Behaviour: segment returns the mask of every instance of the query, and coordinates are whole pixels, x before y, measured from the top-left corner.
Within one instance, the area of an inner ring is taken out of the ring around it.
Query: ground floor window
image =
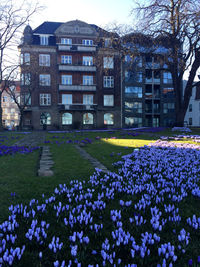
[[[89,113],[85,113],[84,115],[83,113],[83,124],[93,124],[93,114]]]
[[[134,126],[141,127],[142,125],[142,118],[138,117],[125,117],[125,124],[128,126]]]
[[[51,117],[50,113],[46,112],[42,112],[44,113],[41,113],[40,118],[40,124],[43,125],[50,125],[51,123]]]
[[[63,114],[62,115],[62,125],[71,125],[72,123],[72,114],[70,113],[65,113]]]
[[[114,123],[114,115],[110,113],[105,113],[104,116],[104,124],[107,125],[113,125]]]

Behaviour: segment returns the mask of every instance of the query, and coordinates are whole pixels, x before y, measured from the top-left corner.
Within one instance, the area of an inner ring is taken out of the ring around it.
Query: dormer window
[[[48,45],[49,44],[48,35],[40,35],[40,45]]]
[[[92,40],[84,39],[86,40],[82,40],[82,44],[88,46],[92,46],[93,44],[93,40]]]
[[[72,44],[72,39],[68,38],[61,38],[61,44],[65,44],[70,45]]]

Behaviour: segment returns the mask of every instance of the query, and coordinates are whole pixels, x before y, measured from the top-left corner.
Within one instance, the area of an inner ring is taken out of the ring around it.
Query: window
[[[13,108],[11,108],[11,114],[15,114],[15,109]]]
[[[24,64],[29,65],[30,65],[30,53],[25,53],[24,56]]]
[[[142,113],[142,102],[137,102],[125,101],[125,112],[141,113]]]
[[[40,105],[45,106],[51,105],[51,94],[40,94]]]
[[[85,113],[84,115],[83,113],[83,122],[84,126],[86,124],[93,124],[93,114],[89,113]]]
[[[105,38],[104,42],[104,46],[108,48],[109,46],[109,48],[112,47],[112,43],[110,38]]]
[[[40,118],[40,125],[50,125],[51,123],[51,117],[50,113],[46,112],[42,112],[44,113],[41,113]]]
[[[23,52],[20,56],[20,64],[30,65],[30,53],[24,53],[23,55]]]
[[[61,64],[72,64],[72,56],[68,55],[61,55]]]
[[[142,87],[125,87],[125,96],[128,97],[138,98],[142,98]]]
[[[72,85],[72,75],[61,75],[61,83],[64,85]]]
[[[125,117],[125,124],[128,126],[134,126],[132,125],[139,127],[143,126],[142,125],[142,118],[138,117]]]
[[[114,67],[114,62],[113,57],[105,57],[104,56],[103,61],[104,68],[113,69]]]
[[[6,102],[8,102],[8,97],[7,96],[3,96],[3,100],[4,104]]]
[[[40,45],[48,45],[49,41],[48,43],[48,35],[40,35]]]
[[[172,81],[172,74],[169,72],[163,72],[163,83],[167,84],[170,83],[171,85]]]
[[[72,104],[72,94],[62,94],[62,104]]]
[[[42,66],[50,66],[50,55],[46,54],[40,54],[39,57],[39,65]]]
[[[114,106],[114,95],[104,95],[104,106]]]
[[[83,97],[83,104],[88,105],[92,105],[93,103],[93,95],[89,94],[88,95],[84,94]]]
[[[22,73],[21,76],[21,85],[30,85],[31,81],[31,74],[29,73]]]
[[[103,77],[104,81],[103,79],[104,83],[104,87],[109,88],[113,88],[114,86],[114,77],[112,76],[105,76]]]
[[[132,59],[130,55],[125,55],[125,62],[129,63],[130,61],[131,63]]]
[[[63,113],[62,116],[62,125],[71,125],[72,123],[72,114],[70,113]]]
[[[51,81],[50,78],[50,74],[40,74],[39,79],[39,84],[42,86],[50,86]]]
[[[93,85],[93,76],[87,76],[83,75],[83,85]]]
[[[189,104],[189,112],[192,112],[192,104]]]
[[[22,95],[23,99],[23,104],[26,105],[31,105],[31,97],[30,93],[24,93],[26,94]]]
[[[166,98],[173,98],[174,96],[174,88],[163,88],[163,97]]]
[[[110,113],[105,113],[104,116],[104,125],[113,125],[114,123],[114,115]]]
[[[189,120],[189,124],[191,127],[192,123],[192,118],[190,116]]]
[[[83,65],[92,66],[93,64],[93,57],[89,56],[83,56]]]
[[[68,38],[61,38],[61,44],[66,44],[71,45],[72,43],[72,39]]]
[[[175,106],[175,104],[173,102],[169,103],[171,102],[167,103],[164,103],[163,106],[163,113],[165,114],[174,112]]]
[[[143,76],[142,72],[136,72],[135,75],[135,81],[138,82],[142,82],[143,78]]]
[[[89,40],[86,39],[82,40],[82,42],[83,45],[92,46],[93,44],[93,40]]]

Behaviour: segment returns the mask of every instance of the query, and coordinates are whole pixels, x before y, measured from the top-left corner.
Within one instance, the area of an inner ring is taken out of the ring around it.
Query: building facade
[[[194,88],[193,86],[192,94],[185,117],[185,125],[187,126],[200,127],[200,86],[195,86]],[[185,83],[184,84],[185,86]]]
[[[123,43],[127,50],[124,61],[123,68],[123,113],[123,125],[126,127],[139,127],[143,126],[147,127],[172,126],[175,121],[175,96],[172,81],[171,73],[167,70],[167,66],[165,63],[165,57],[167,57],[168,51],[167,47],[163,46],[161,42],[157,43],[152,41],[152,39],[143,36],[142,34],[138,35],[133,34],[124,37]]]
[[[119,52],[112,47],[113,34],[105,31],[95,25],[88,24],[78,20],[65,23],[49,22],[45,22],[34,30],[29,26],[25,27],[22,43],[19,47],[21,55],[21,88],[24,98],[31,96],[25,109],[23,125],[27,127],[31,126],[34,129],[40,129],[44,128],[51,129],[76,129],[99,128],[112,127],[117,128],[122,127],[121,120],[121,92],[120,61]]]
[[[15,128],[15,127],[19,125],[20,113],[18,107],[15,102],[11,95],[9,94],[7,89],[6,89],[4,90],[3,90],[1,99],[2,109],[2,120],[3,126],[7,129],[11,130]],[[15,85],[12,85],[10,89],[14,91],[15,98],[20,97],[20,86],[19,82],[15,82]]]
[[[29,26],[25,27],[22,43],[19,47],[21,55],[21,82],[22,98],[29,100],[25,109],[23,125],[35,129],[70,129],[105,128],[137,127],[146,126],[154,127],[163,126],[173,126],[175,119],[175,97],[171,74],[167,69],[164,59],[169,49],[159,44],[154,50],[148,37],[143,43],[144,36],[140,35],[136,42],[131,40],[130,36],[122,38],[113,33],[104,30],[95,25],[76,20],[64,23],[50,22],[45,22],[34,30]],[[123,46],[132,51],[132,56],[127,52],[123,57]],[[138,51],[133,51],[136,47]]]

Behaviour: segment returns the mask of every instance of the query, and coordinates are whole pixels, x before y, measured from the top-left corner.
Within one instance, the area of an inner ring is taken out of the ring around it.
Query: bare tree
[[[5,0],[1,0],[0,7],[0,130],[4,129],[3,128],[2,121],[2,111],[1,100],[3,91],[9,88],[10,81],[12,81],[16,75],[16,70],[18,67],[18,63],[16,64],[17,47],[19,43],[22,28],[28,23],[30,18],[37,12],[41,9],[37,2],[33,4],[32,2],[28,1],[19,1]]]
[[[135,0],[136,7],[132,10],[132,14],[138,18],[137,31],[141,32],[146,35],[151,36],[155,40],[161,40],[162,45],[164,44],[169,49],[165,59],[169,72],[171,72],[172,76],[173,85],[175,93],[176,125],[183,126],[184,122],[184,118],[187,110],[190,98],[192,94],[192,90],[194,86],[200,84],[200,82],[195,82],[195,78],[197,74],[200,64],[200,2],[196,0],[151,0],[139,1]],[[184,93],[182,91],[182,81],[185,73],[188,73],[188,78]]]

